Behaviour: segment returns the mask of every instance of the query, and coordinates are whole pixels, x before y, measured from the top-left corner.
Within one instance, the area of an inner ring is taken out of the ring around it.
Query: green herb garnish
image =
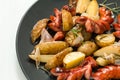
[[[77,37],[79,32],[80,32],[82,31],[77,29],[73,29],[71,30],[76,37]]]

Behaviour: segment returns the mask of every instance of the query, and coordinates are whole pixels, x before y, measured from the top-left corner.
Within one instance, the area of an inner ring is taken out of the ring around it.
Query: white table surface
[[[22,71],[19,65],[16,54],[15,44],[16,38],[16,34],[18,27],[19,24],[22,18],[27,11],[37,0],[0,0],[0,80],[27,80]]]

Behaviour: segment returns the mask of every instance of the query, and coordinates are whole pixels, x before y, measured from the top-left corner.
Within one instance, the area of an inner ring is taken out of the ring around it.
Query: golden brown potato
[[[34,43],[37,38],[40,37],[40,36],[42,29],[46,27],[47,26],[47,22],[50,20],[46,18],[45,19],[39,20],[34,26],[31,32],[31,39],[33,43]]]
[[[73,49],[70,47],[68,48],[67,48],[63,50],[55,55],[45,64],[45,68],[49,70],[50,69],[63,65],[63,59],[65,56],[66,55],[71,52],[72,52]]]
[[[40,62],[46,63],[47,62],[55,55],[40,55]]]
[[[71,68],[75,67],[81,63],[85,58],[85,54],[81,52],[72,52],[68,54],[64,57],[63,62],[63,64],[65,68]]]
[[[36,62],[36,66],[38,70],[40,62],[46,63],[47,62],[55,55],[40,55],[40,53],[36,54],[38,53],[34,54],[29,54],[29,58],[35,61]]]
[[[112,54],[119,55],[120,57],[120,43],[119,42],[114,44],[113,44],[102,48],[98,50],[93,53],[95,57],[96,56],[104,56],[105,54],[109,55]]]
[[[66,42],[62,41],[53,41],[51,42],[42,42],[35,46],[34,50],[30,53],[32,54],[29,54],[29,57],[36,62],[36,67],[39,68],[40,61],[41,62],[47,62],[47,60],[50,60],[46,58],[51,58],[51,56],[42,57],[44,56],[42,55],[52,55],[56,54],[69,46],[68,45]]]
[[[101,66],[105,66],[109,64],[110,62],[107,60],[101,57],[98,57],[96,60],[97,64]]]
[[[40,54],[46,55],[44,54],[50,55],[55,54],[59,52],[68,47],[68,44],[66,42],[62,41],[53,41],[51,42],[47,42],[39,43],[39,44],[35,46],[36,47],[34,48],[39,47],[40,51]]]
[[[46,58],[51,58],[51,56],[46,56],[46,57],[43,57],[43,55],[53,55],[53,54],[56,54],[69,46],[68,46],[66,42],[62,41],[43,42],[43,43],[40,43],[38,45],[35,46],[34,50],[31,52],[31,54],[29,54],[29,57],[36,62],[36,67],[39,68],[39,64],[40,64],[40,62],[47,62],[47,60],[50,60]],[[42,55],[42,56],[41,56]]]
[[[63,9],[62,12],[62,17],[63,27],[63,31],[69,31],[73,26],[73,22],[71,13],[66,10]]]
[[[94,20],[98,20],[99,18],[99,6],[97,0],[92,0],[89,4],[87,9],[86,12],[88,15],[88,17]]]
[[[97,47],[95,43],[91,41],[85,41],[78,49],[79,52],[81,52],[85,53],[86,56],[88,56],[92,54],[93,52],[97,50]]]
[[[80,44],[81,46],[81,44],[84,40],[84,39],[81,32],[82,28],[82,27],[76,25],[76,26],[71,29],[71,30],[66,33],[65,40],[70,46],[74,46],[78,47]]]
[[[103,47],[113,44],[115,42],[115,38],[113,34],[100,34],[102,35],[97,35],[95,39],[96,43],[101,47]]]
[[[90,0],[78,0],[76,8],[76,13],[81,13],[85,12],[90,2]]]

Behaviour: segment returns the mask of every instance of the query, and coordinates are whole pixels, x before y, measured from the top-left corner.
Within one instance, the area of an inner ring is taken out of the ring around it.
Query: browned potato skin
[[[92,54],[93,52],[97,50],[97,46],[94,42],[90,41],[86,41],[78,48],[77,52],[78,51],[85,53],[86,56],[88,56]]]
[[[87,8],[86,12],[88,15],[88,17],[94,20],[98,20],[99,18],[99,6],[97,0],[94,0],[90,1],[90,2]]]
[[[97,64],[101,66],[105,66],[109,64],[110,64],[109,60],[107,60],[101,57],[98,57],[96,60]]]
[[[76,8],[76,13],[81,13],[85,12],[88,7],[88,6],[90,2],[90,0],[78,0]]]
[[[63,31],[69,31],[73,26],[73,22],[71,13],[68,11],[63,9],[62,12],[62,17],[63,27]]]
[[[41,56],[42,55],[47,55],[45,54],[50,55],[55,54],[59,52],[68,47],[68,44],[66,42],[62,41],[53,41],[51,42],[46,42],[40,43],[35,47],[39,47],[40,51]]]
[[[101,48],[93,53],[95,57],[96,56],[105,56],[105,54],[109,55],[112,54],[119,55],[120,57],[120,43],[119,42],[114,44]]]
[[[71,30],[67,32],[65,36],[65,40],[69,45],[73,47],[73,46],[78,47],[80,44],[81,46],[81,44],[84,40],[83,36],[81,32],[82,28],[82,27],[78,25],[74,27],[71,29]],[[78,32],[77,33],[77,31],[78,31]]]
[[[54,56],[53,55],[53,59],[52,57],[45,65],[45,68],[49,70],[50,69],[54,68],[58,66],[61,66],[63,64],[63,60],[65,56],[69,53],[73,51],[72,47],[69,47],[65,49],[58,53]]]
[[[115,36],[112,34],[100,34],[102,35],[97,35],[95,38],[95,40],[98,46],[103,47],[108,46],[114,43],[115,41]]]
[[[40,37],[40,36],[42,29],[46,27],[47,26],[47,22],[50,20],[46,18],[43,19],[38,21],[34,26],[31,32],[31,39],[33,43],[34,43],[37,38]]]

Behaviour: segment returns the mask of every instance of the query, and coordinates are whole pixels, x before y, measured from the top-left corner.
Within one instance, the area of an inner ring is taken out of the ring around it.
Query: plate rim
[[[19,39],[18,35],[21,34],[19,32],[21,28],[21,25],[24,19],[27,14],[31,9],[31,8],[37,4],[39,0],[38,0],[32,4],[26,11],[23,15],[18,25],[18,26],[15,39],[15,49],[16,47],[15,51],[16,49],[16,54],[18,62],[19,65],[21,70],[22,70],[23,74],[27,80],[31,80],[27,73],[26,72],[22,65],[22,61],[21,61],[19,56],[20,56],[18,49],[18,40],[19,42],[18,37]]]

